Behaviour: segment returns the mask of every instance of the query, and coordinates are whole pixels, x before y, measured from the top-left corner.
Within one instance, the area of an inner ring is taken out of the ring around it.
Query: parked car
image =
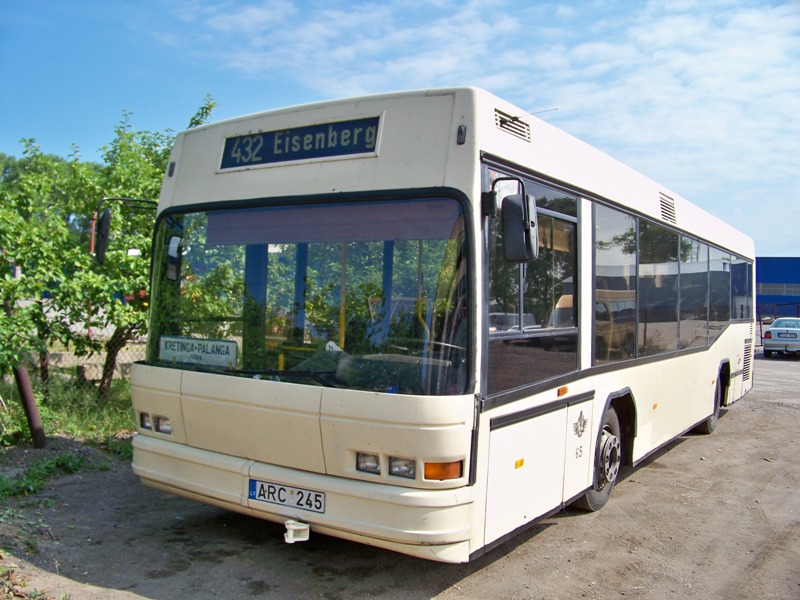
[[[782,317],[775,320],[763,336],[763,346],[764,356],[768,358],[772,356],[774,352],[787,353],[796,353],[800,352],[800,318]]]
[[[489,332],[493,333],[505,331],[519,331],[519,313],[506,313],[494,312],[489,314]],[[523,316],[523,326],[525,332],[537,328],[535,315],[526,313]]]

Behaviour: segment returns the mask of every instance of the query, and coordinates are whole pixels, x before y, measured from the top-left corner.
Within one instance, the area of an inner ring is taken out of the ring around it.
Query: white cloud
[[[786,207],[789,199],[799,206],[800,173],[800,4],[794,0],[688,0],[635,4],[613,0],[526,5],[507,0],[459,2],[452,0],[380,3],[372,0],[296,2],[273,0],[243,3],[194,1],[182,4],[181,18],[192,23],[184,32],[184,48],[211,62],[255,80],[287,81],[308,90],[309,99],[411,88],[466,84],[482,85],[531,112],[559,107],[545,118],[619,158],[707,208],[753,234],[751,212],[765,212],[765,196],[776,199],[776,209]],[[790,252],[800,256],[800,246]]]

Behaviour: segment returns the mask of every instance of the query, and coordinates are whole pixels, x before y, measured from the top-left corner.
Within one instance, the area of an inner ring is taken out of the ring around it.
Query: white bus
[[[320,533],[438,561],[466,562],[569,504],[596,511],[605,504],[623,466],[635,464],[688,430],[713,431],[720,411],[752,389],[754,245],[749,238],[675,194],[573,137],[480,89],[460,88],[379,95],[275,110],[192,129],[178,135],[163,184],[154,239],[149,337],[146,360],[133,366],[132,395],[137,422],[132,469],[147,486],[286,525],[285,540],[292,542]]]

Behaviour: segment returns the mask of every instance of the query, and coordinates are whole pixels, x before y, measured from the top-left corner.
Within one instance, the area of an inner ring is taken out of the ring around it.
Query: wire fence
[[[800,317],[800,303],[795,302],[793,303],[766,304],[757,306],[757,325],[758,345],[763,345],[763,334],[776,319],[780,317]]]
[[[49,368],[52,376],[63,378],[74,378],[76,383],[85,384],[95,384],[101,380],[105,369],[107,368],[108,352],[99,352],[83,356],[67,351],[49,353]],[[116,358],[113,365],[113,379],[129,379],[132,363],[145,359],[145,344],[141,342],[125,344],[121,347],[116,349]]]
[[[800,303],[795,302],[793,303],[767,304],[758,306],[757,311],[760,321],[771,321],[779,317],[785,316],[790,317],[800,317]]]
[[[72,340],[92,341],[93,351],[77,351],[74,343],[63,344],[59,342],[49,342],[46,352],[31,351],[19,366],[25,367],[35,389],[43,384],[45,388],[54,381],[81,386],[109,387],[112,381],[130,380],[132,364],[145,359],[146,338],[139,324],[99,327],[81,322],[73,322],[69,327]],[[63,324],[65,318],[63,313],[53,307],[48,299],[38,301],[22,300],[15,303],[14,310],[29,310],[53,323]],[[6,374],[2,383],[10,384],[13,380],[8,368],[2,370]],[[100,313],[103,308],[96,308]]]
[[[140,335],[115,344],[113,336],[109,337],[98,336],[94,338],[102,345],[103,350],[80,354],[68,348],[54,348],[43,354],[31,354],[21,366],[25,367],[35,388],[47,381],[49,383],[55,381],[86,388],[98,388],[107,371],[111,381],[130,380],[132,364],[145,359],[146,340]],[[4,378],[7,385],[14,381],[10,374]]]

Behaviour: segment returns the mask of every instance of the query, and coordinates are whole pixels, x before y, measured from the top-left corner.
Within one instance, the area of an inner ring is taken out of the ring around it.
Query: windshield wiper
[[[233,375],[252,376],[257,378],[261,376],[281,378],[279,377],[285,377],[289,378],[296,377],[303,379],[311,379],[326,387],[330,387],[334,388],[339,387],[323,376],[336,376],[336,370],[326,371],[319,371],[276,369],[252,370],[246,370],[226,369],[225,372]]]

